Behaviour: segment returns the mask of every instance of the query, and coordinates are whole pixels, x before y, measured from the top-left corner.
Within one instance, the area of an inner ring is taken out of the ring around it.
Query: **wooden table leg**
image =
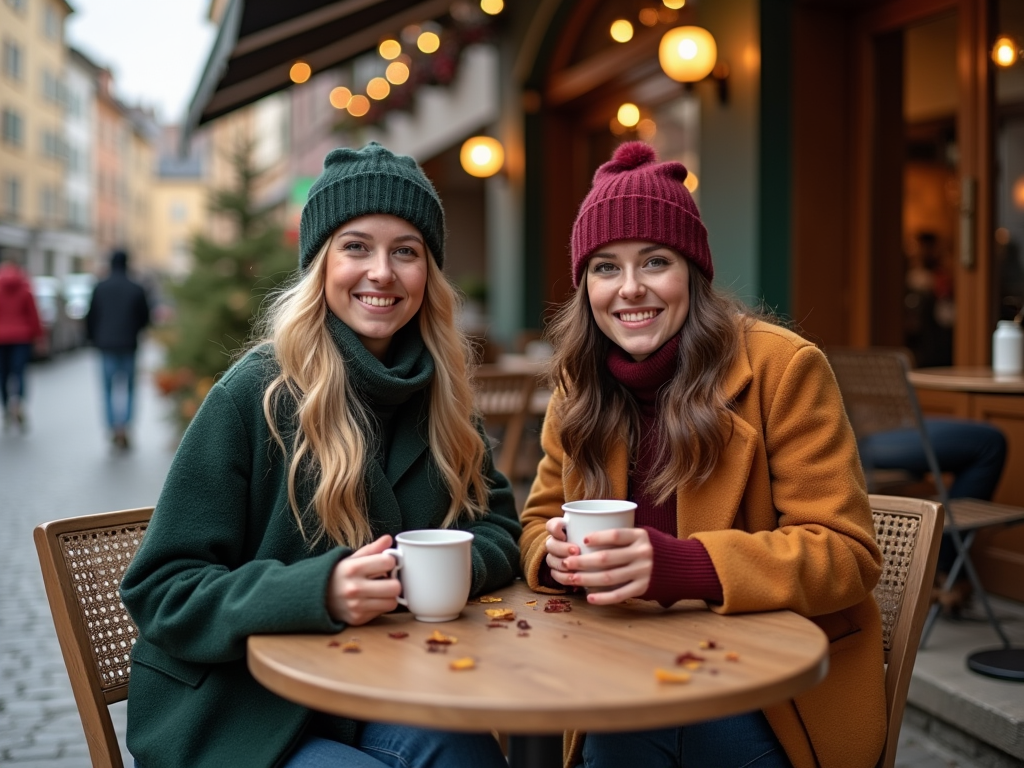
[[[509,768],[562,768],[562,751],[563,737],[559,735],[545,735],[541,736],[521,735],[509,735]]]

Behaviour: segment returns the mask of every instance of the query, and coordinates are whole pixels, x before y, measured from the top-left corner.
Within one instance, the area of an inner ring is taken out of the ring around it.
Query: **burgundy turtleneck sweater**
[[[635,525],[646,529],[653,548],[653,568],[648,589],[640,598],[657,601],[666,607],[681,599],[699,599],[719,603],[723,601],[722,586],[710,557],[702,544],[696,539],[678,539],[677,512],[677,498],[675,492],[661,504],[649,490],[649,479],[656,474],[659,438],[657,393],[676,373],[679,337],[675,336],[652,355],[639,363],[617,346],[613,346],[607,361],[610,373],[634,395],[640,411],[640,438],[633,468],[629,478],[630,500],[636,502]],[[546,561],[542,561],[539,577],[542,584],[555,588],[565,588],[551,577]]]
[[[654,552],[651,580],[643,599],[655,600],[666,606],[682,599],[700,599],[712,602],[723,602],[722,587],[710,557],[699,540],[678,538],[676,493],[659,504],[648,483],[657,473],[659,430],[658,393],[676,373],[679,338],[677,334],[650,356],[638,362],[617,346],[613,346],[607,360],[608,369],[615,378],[633,394],[640,411],[640,436],[629,481],[631,500],[637,503],[634,524],[647,530]]]

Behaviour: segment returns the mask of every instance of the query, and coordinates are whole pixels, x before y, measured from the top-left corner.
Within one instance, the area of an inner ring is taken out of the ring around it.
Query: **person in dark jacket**
[[[30,358],[34,341],[44,336],[44,332],[29,282],[22,271],[14,262],[5,260],[0,266],[0,402],[2,402],[4,429],[15,423],[24,432],[25,424],[24,400],[25,394],[25,371]]]
[[[496,740],[490,733],[462,734],[329,716],[281,698],[258,683],[246,667],[247,636],[268,633],[336,633],[394,610],[401,589],[388,548],[397,533],[412,529],[457,528],[472,532],[472,595],[507,585],[517,575],[519,524],[509,481],[496,471],[476,413],[467,371],[469,345],[454,323],[456,293],[443,274],[444,215],[434,187],[413,160],[373,143],[361,149],[336,149],[329,154],[300,216],[300,278],[277,297],[266,317],[263,338],[212,387],[181,441],[145,536],[121,584],[121,598],[138,627],[129,686],[127,745],[141,768],[306,768],[331,765],[358,768],[508,768]]]
[[[105,402],[106,420],[114,445],[123,449],[129,448],[128,429],[132,416],[137,353],[139,334],[150,323],[150,309],[145,289],[127,276],[127,252],[116,249],[110,257],[110,275],[95,286],[86,320],[87,339],[101,351]]]

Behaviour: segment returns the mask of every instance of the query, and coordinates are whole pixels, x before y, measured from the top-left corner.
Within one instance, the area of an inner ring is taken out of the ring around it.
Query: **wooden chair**
[[[951,499],[927,432],[915,392],[907,377],[910,364],[909,352],[901,349],[872,348],[868,349],[830,349],[827,353],[840,388],[846,409],[858,440],[883,431],[912,428],[918,432],[937,495],[945,510],[944,527],[956,547],[957,555],[942,588],[949,591],[963,568],[966,573],[991,625],[1007,650],[1011,648],[1010,641],[995,615],[970,557],[970,548],[979,529],[1024,522],[1024,509],[976,499]],[[941,608],[937,601],[932,605],[922,633],[921,644],[925,644]]]
[[[936,502],[905,497],[870,495],[870,500],[878,543],[883,555],[883,573],[873,592],[881,612],[886,669],[885,684],[888,724],[887,739],[877,768],[892,768],[895,761],[898,739],[912,673],[921,635],[928,611],[931,587],[934,579],[944,516],[942,506]]]
[[[33,535],[41,567],[48,601],[83,726],[93,766],[97,768],[123,768],[120,750],[108,709],[108,705],[127,699],[130,670],[130,651],[136,640],[138,630],[120,600],[119,587],[122,576],[135,554],[154,510],[148,507],[58,520],[36,526]]]
[[[497,431],[501,434],[498,453],[495,463],[496,468],[511,480],[515,479],[516,462],[530,410],[532,396],[537,386],[536,375],[528,372],[511,372],[492,365],[481,365],[476,370],[473,377],[476,391],[476,405],[483,418],[489,435]]]

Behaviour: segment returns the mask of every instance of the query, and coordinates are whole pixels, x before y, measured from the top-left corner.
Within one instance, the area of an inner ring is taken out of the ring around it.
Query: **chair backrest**
[[[905,497],[870,495],[870,500],[878,544],[883,554],[883,573],[873,592],[881,612],[886,669],[885,686],[888,723],[888,733],[879,768],[890,768],[894,765],[900,728],[913,668],[929,606],[943,524],[943,506],[937,502]]]
[[[499,455],[495,461],[496,468],[512,480],[516,461],[533,395],[537,385],[537,375],[531,372],[502,370],[499,366],[482,365],[474,371],[475,403],[488,428],[499,426],[504,428]]]
[[[869,348],[865,349],[829,348],[826,353],[841,391],[846,411],[859,441],[878,432],[901,429],[915,429],[920,436],[927,463],[933,478],[938,496],[948,509],[948,494],[938,462],[924,426],[924,421],[916,393],[907,376],[912,360],[910,353],[903,348]],[[867,473],[871,470],[871,457],[862,455]]]
[[[109,704],[126,699],[130,672],[130,651],[137,638],[137,628],[121,602],[119,589],[122,576],[135,554],[154,510],[148,507],[58,520],[37,526],[33,534],[51,612],[94,766],[123,768],[120,751],[108,709]]]

